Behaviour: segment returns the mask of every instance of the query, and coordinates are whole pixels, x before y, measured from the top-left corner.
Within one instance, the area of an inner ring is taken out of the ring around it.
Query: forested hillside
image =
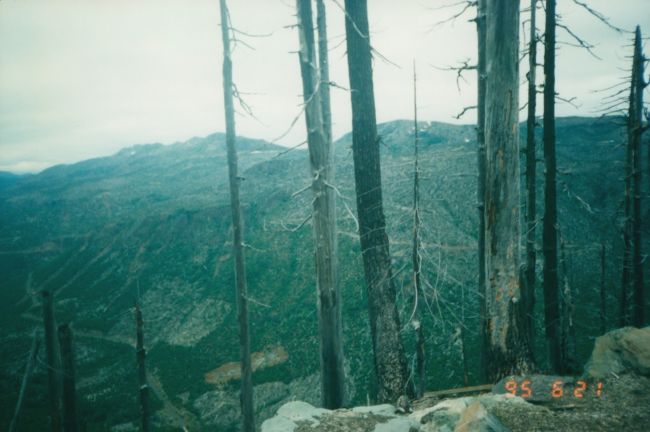
[[[56,318],[59,323],[71,322],[75,336],[79,409],[90,430],[138,423],[134,302],[142,306],[147,362],[155,424],[236,430],[239,421],[238,372],[239,351],[232,260],[232,241],[224,135],[216,134],[171,145],[149,144],[127,148],[113,156],[50,168],[37,175],[12,179],[0,188],[0,313],[2,373],[0,399],[2,428],[10,421],[33,329],[42,327],[40,291],[47,289],[54,293]],[[257,421],[270,417],[282,403],[293,398],[319,403],[318,347],[311,214],[307,152],[299,149],[290,151],[266,142],[238,139],[242,200],[246,234],[248,280]],[[419,122],[422,232],[421,247],[426,310],[427,388],[436,389],[463,385],[463,361],[467,361],[470,383],[477,383],[478,354],[476,146],[476,127]],[[560,275],[573,292],[578,360],[583,363],[599,331],[600,246],[605,243],[607,306],[616,304],[620,279],[625,127],[620,118],[576,118],[557,119],[559,233],[564,252]],[[374,394],[372,354],[357,230],[350,134],[335,142],[335,155],[340,273],[343,310],[343,338],[349,403],[363,403]],[[412,323],[413,293],[411,262],[413,155],[413,122],[396,121],[379,125],[385,208],[398,301],[409,370],[414,360],[415,334]],[[42,355],[27,394],[22,422],[26,430],[42,430],[46,425],[47,383]],[[544,353],[541,285],[537,287],[536,352]],[[616,326],[618,310],[607,310],[606,329]],[[545,368],[545,358],[536,359]]]

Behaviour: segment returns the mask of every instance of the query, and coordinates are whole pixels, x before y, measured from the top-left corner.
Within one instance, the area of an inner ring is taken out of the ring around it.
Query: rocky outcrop
[[[505,432],[509,430],[489,411],[498,405],[520,405],[525,408],[528,404],[520,398],[503,395],[485,395],[477,397],[468,397],[446,400],[434,406],[416,411],[408,415],[401,415],[394,406],[388,404],[331,411],[314,407],[307,403],[296,401],[283,405],[275,416],[262,423],[262,432],[430,432]]]
[[[650,377],[650,326],[641,329],[626,327],[614,330],[596,339],[595,345],[590,359],[585,367],[585,376],[592,379],[603,379],[615,377],[621,374],[628,373]]]

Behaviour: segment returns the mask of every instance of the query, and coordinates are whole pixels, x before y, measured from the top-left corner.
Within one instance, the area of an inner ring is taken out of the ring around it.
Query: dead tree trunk
[[[331,148],[332,136],[332,121],[330,95],[329,60],[328,49],[326,8],[323,0],[316,0],[317,10],[318,51],[318,58],[320,77],[320,82],[319,87],[323,128],[327,141]],[[332,164],[330,170],[333,179],[334,171],[334,165]]]
[[[600,282],[600,335],[605,334],[607,330],[606,319],[606,302],[605,279],[606,272],[605,267],[605,245],[604,241],[601,245],[600,258],[601,269]]]
[[[60,346],[63,381],[63,426],[65,432],[75,432],[78,428],[76,405],[75,368],[72,334],[71,327],[67,324],[63,324],[58,327],[58,334]]]
[[[478,283],[479,315],[480,326],[479,330],[480,368],[480,378],[482,383],[487,380],[487,366],[488,334],[486,310],[485,256],[485,167],[486,163],[485,144],[485,107],[486,67],[485,48],[486,30],[485,25],[487,0],[478,0],[478,10],[476,19],[478,46],[477,79],[478,77],[477,106],[477,163],[478,169],[477,192],[477,206],[479,219],[478,238],[478,261],[479,279]]]
[[[530,370],[532,365],[528,334],[525,328],[525,322],[519,264],[519,193],[520,176],[518,146],[518,108],[519,0],[489,0],[487,4],[486,27],[486,69],[488,73],[486,86],[485,125],[486,160],[485,220],[486,264],[486,291],[488,331],[488,379],[496,381],[504,375],[524,373]]]
[[[240,199],[240,183],[241,179],[238,174],[238,166],[235,140],[236,140],[233,95],[232,62],[230,44],[230,25],[226,1],[220,0],[220,9],[223,51],[223,79],[224,105],[226,125],[226,141],[229,177],[230,197],[233,231],[233,253],[235,264],[235,274],[240,346],[241,378],[241,393],[240,398],[242,418],[242,431],[251,432],[255,429],[254,418],[253,392],[250,339],[248,312],[248,301],[243,231],[244,231]]]
[[[556,179],[555,120],[555,86],[556,4],[556,0],[547,0],[546,7],[544,66],[545,81],[544,86],[543,138],[544,148],[545,174],[543,232],[543,253],[544,257],[543,278],[543,283],[545,310],[545,330],[549,353],[549,363],[551,370],[557,373],[563,372],[559,333],[560,320],[558,282],[557,214]]]
[[[28,386],[33,370],[35,362],[40,346],[40,339],[38,338],[38,334],[36,330],[34,330],[32,344],[26,365],[14,413],[9,428],[9,432],[14,432],[18,426],[18,423],[24,400],[26,390]]]
[[[140,428],[142,432],[148,432],[150,429],[148,392],[149,388],[146,375],[145,363],[146,351],[144,347],[143,318],[138,302],[135,306],[136,330],[136,358],[138,370],[139,395],[140,415]]]
[[[50,403],[50,416],[51,428],[53,432],[58,432],[62,431],[61,416],[61,390],[60,357],[55,329],[56,327],[53,306],[53,296],[48,290],[42,290],[43,304],[43,310],[44,332],[47,366],[49,395]]]
[[[567,259],[565,251],[565,241],[561,239],[560,244],[563,281],[562,299],[561,306],[562,310],[561,317],[561,350],[563,354],[563,362],[565,366],[565,373],[576,373],[577,369],[575,353],[576,343],[576,338],[574,322],[574,306],[572,288],[569,278]]]
[[[420,196],[419,191],[420,182],[419,177],[419,139],[417,113],[417,80],[415,66],[414,62],[413,78],[414,92],[414,171],[413,194],[413,236],[412,255],[414,295],[415,303],[414,308],[415,318],[417,322],[416,329],[416,376],[415,397],[421,398],[425,390],[425,343],[424,328],[422,321],[423,316],[420,298],[424,301],[424,294],[421,282],[420,230],[421,221],[419,210],[419,200]]]
[[[332,147],[329,135],[324,131],[321,95],[315,49],[311,0],[297,0],[297,6],[299,22],[300,49],[299,54],[305,112],[312,179],[313,205],[312,215],[317,283],[320,342],[321,378],[322,401],[324,408],[335,409],[341,407],[344,402],[344,380],[340,299],[338,284],[335,199],[332,183]]]
[[[396,292],[392,274],[388,237],[386,233],[382,194],[379,143],[377,132],[372,71],[372,63],[367,8],[367,0],[345,0],[347,53],[353,121],[352,141],[358,220],[359,218],[360,239],[369,308],[369,315],[378,388],[378,399],[382,402],[395,402],[399,396],[410,391],[407,387],[406,361],[400,334],[400,322],[396,305]]]
[[[636,26],[634,50],[630,103],[634,106],[630,109],[629,128],[631,134],[633,182],[632,231],[633,251],[632,255],[633,275],[633,324],[640,328],[645,325],[644,308],[645,308],[644,289],[641,225],[641,198],[642,194],[641,185],[642,176],[641,161],[641,140],[643,129],[643,92],[645,88],[644,75],[644,58],[642,50],[642,42],[640,27]]]
[[[535,138],[536,118],[536,98],[537,94],[536,83],[537,51],[536,16],[536,8],[537,0],[531,0],[529,56],[528,89],[527,134],[526,158],[526,256],[524,301],[526,312],[526,323],[529,333],[529,338],[532,344],[534,333],[533,317],[535,302],[536,268],[536,251],[535,247],[536,235],[536,142]]]

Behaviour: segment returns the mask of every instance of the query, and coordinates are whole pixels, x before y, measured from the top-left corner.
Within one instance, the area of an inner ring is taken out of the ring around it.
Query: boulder
[[[387,404],[367,407],[358,407],[351,409],[328,410],[314,407],[308,403],[297,401],[286,403],[280,408],[275,416],[263,422],[261,432],[295,432],[307,430],[311,432],[353,432],[362,431],[385,432],[419,432],[419,423],[410,418],[397,414],[394,406]]]
[[[529,406],[522,398],[509,395],[496,395],[488,394],[475,397],[464,397],[445,400],[432,407],[417,411],[408,416],[412,419],[421,422],[421,432],[504,432],[508,430],[490,411],[497,406],[510,405],[515,404]]]
[[[626,373],[631,373],[650,377],[650,326],[641,329],[626,327],[611,331],[597,338],[594,347],[591,357],[586,366],[584,375],[591,379],[604,379]]]
[[[508,432],[509,430],[493,415],[489,413],[481,402],[477,400],[464,410],[453,432]]]

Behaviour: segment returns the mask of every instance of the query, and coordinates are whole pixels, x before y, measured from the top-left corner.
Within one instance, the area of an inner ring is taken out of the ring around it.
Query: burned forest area
[[[0,428],[11,431],[175,431],[276,432],[647,431],[650,423],[650,223],[649,4],[641,0],[615,3],[602,0],[403,0],[231,0],[110,2],[84,5],[67,0],[49,6],[33,0],[3,0],[0,13]]]

